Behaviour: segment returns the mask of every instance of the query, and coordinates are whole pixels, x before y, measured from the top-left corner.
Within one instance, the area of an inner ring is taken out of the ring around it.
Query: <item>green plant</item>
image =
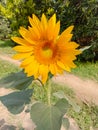
[[[93,104],[87,105],[89,104],[82,103],[80,106],[80,110],[77,114],[73,109],[71,109],[68,111],[68,115],[75,119],[79,126],[81,130],[88,130],[91,128],[89,127],[98,128],[98,117],[97,119],[98,115],[98,106],[97,106]]]
[[[1,16],[0,17],[0,39],[9,39],[10,37],[11,32],[12,33],[9,23],[8,19]]]

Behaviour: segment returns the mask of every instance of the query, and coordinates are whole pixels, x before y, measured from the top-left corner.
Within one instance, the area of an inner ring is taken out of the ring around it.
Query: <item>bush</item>
[[[11,36],[8,34],[11,34],[11,29],[9,25],[9,23],[7,19],[2,17],[1,15],[0,17],[0,39],[7,39]]]
[[[80,61],[83,56],[86,61],[87,60],[88,60],[89,53],[94,55],[89,58],[93,59],[93,57],[95,57],[98,52],[98,47],[97,43],[98,31],[97,32],[98,26],[98,14],[97,16],[98,8],[98,1],[96,0],[17,0],[17,2],[16,2],[13,0],[7,0],[7,3],[5,4],[1,4],[0,6],[3,17],[4,15],[10,22],[10,27],[13,32],[13,35],[16,35],[20,26],[28,27],[28,16],[31,16],[32,14],[33,13],[40,17],[42,13],[45,13],[47,16],[48,17],[55,13],[57,14],[57,19],[60,19],[61,23],[61,31],[62,31],[67,27],[74,24],[75,26],[74,31],[74,35],[73,39],[77,41],[80,45],[81,47],[85,46],[92,45],[92,49],[90,48],[92,51],[89,51],[89,48],[86,52],[86,55],[84,53],[81,56]],[[93,51],[93,53],[91,52]],[[85,55],[85,58],[84,56]]]

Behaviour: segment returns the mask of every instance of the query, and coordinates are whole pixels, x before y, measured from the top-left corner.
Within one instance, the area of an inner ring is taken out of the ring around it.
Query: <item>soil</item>
[[[59,75],[53,78],[53,81],[57,83],[64,84],[65,84],[71,88],[72,88],[76,95],[76,97],[83,101],[87,103],[93,103],[97,105],[98,105],[98,83],[97,81],[89,80],[85,79],[85,80],[78,77],[74,75],[69,73],[65,73],[64,75],[60,75],[59,77]],[[16,116],[10,114],[4,106],[0,103],[0,120],[2,124],[2,120],[6,121],[7,124],[17,124],[18,128],[19,127],[23,126],[25,129],[26,130],[33,130],[34,128],[34,124],[32,124],[32,122],[29,116],[29,114],[27,114],[24,112],[23,112],[20,114]],[[12,58],[9,57],[5,55],[0,55],[0,58],[3,60],[5,60],[9,62],[19,66],[20,62],[12,59]],[[9,90],[2,88],[0,88],[0,96],[3,95],[10,93],[13,90]],[[74,125],[72,129],[69,130],[79,130],[79,128],[78,127]],[[2,126],[2,127],[0,127],[0,130],[4,130],[2,129],[1,129],[4,125],[6,123],[4,122]],[[3,129],[6,130],[11,130],[9,129]],[[74,122],[73,124],[77,124],[73,121]],[[72,120],[71,123],[72,124]]]
[[[98,82],[96,81],[91,80],[87,79],[82,79],[72,74],[68,73],[66,73],[66,74],[58,76],[57,76],[53,79],[56,83],[57,82],[61,84],[64,84],[71,88],[72,88],[72,89],[75,93],[77,98],[81,100],[86,103],[93,103],[97,105],[98,105]]]

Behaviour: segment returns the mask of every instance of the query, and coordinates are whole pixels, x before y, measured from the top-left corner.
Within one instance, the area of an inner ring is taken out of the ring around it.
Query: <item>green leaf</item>
[[[66,99],[71,106],[72,106],[75,111],[75,112],[79,112],[80,110],[80,108],[75,102],[72,98],[66,96],[64,92],[63,91],[59,91],[53,94],[53,95],[58,98],[61,99]]]
[[[65,93],[63,91],[60,91],[53,93],[53,97],[54,96],[60,99],[65,98]]]
[[[63,127],[67,130],[68,130],[70,126],[70,122],[69,122],[68,118],[63,118],[62,123]]]
[[[22,90],[20,89],[26,89],[32,82],[33,79],[34,81],[34,77],[27,77],[26,75],[23,71],[19,71],[21,72],[13,73],[9,74],[8,76],[1,79],[0,80],[0,87],[9,88],[13,88]]]
[[[18,114],[18,113],[22,112],[25,106],[25,104],[29,104],[31,96],[32,96],[33,90],[31,89],[27,89],[29,90],[18,91],[20,92],[14,92],[4,96],[0,96],[0,98],[1,102],[5,105],[10,112],[14,114]]]
[[[55,105],[62,113],[64,115],[67,111],[69,107],[68,101],[65,99],[63,98],[59,100]]]
[[[34,122],[36,125],[36,130],[60,130],[62,122],[62,119],[63,115],[61,111],[59,111],[59,109],[55,106],[49,106],[42,103],[34,103],[36,104],[32,105],[30,115],[31,113],[31,118]]]

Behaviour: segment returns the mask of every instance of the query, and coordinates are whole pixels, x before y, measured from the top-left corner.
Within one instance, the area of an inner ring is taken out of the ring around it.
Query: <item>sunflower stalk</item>
[[[47,85],[47,102],[50,107],[51,103],[51,92],[52,88],[51,87],[51,83],[49,79],[48,78]]]

